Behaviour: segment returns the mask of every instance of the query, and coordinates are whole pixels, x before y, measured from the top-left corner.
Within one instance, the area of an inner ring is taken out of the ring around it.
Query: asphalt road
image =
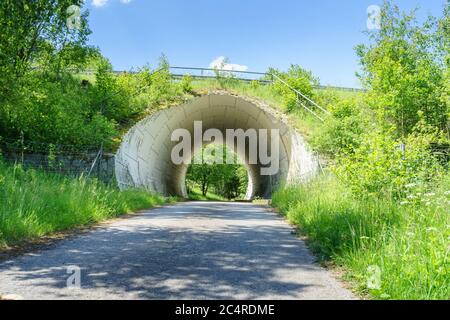
[[[117,220],[88,232],[59,242],[45,249],[0,263],[0,295],[14,294],[27,299],[354,299],[353,295],[340,284],[329,272],[317,265],[303,242],[292,233],[292,228],[281,218],[264,207],[241,203],[209,203],[190,202],[155,209],[131,218]]]

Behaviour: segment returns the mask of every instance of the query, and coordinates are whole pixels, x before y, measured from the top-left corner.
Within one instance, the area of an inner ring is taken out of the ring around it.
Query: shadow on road
[[[81,276],[82,291],[75,294],[82,298],[115,297],[153,299],[225,299],[296,298],[302,295],[303,291],[314,285],[316,290],[322,285],[312,283],[309,278],[323,271],[313,263],[313,259],[301,241],[291,234],[291,228],[278,217],[258,206],[239,203],[187,203],[158,209],[137,217],[120,221],[102,229],[96,230],[76,238],[63,241],[54,248],[0,264],[0,292],[11,291],[20,286],[30,294],[35,291],[36,297],[72,298],[75,293],[66,288],[67,266],[79,266],[82,271]]]

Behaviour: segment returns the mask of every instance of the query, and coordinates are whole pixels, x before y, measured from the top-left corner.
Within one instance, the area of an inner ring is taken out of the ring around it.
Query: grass
[[[82,178],[71,178],[43,172],[36,170],[25,170],[18,166],[10,166],[0,162],[0,248],[16,244],[25,241],[34,239],[60,231],[67,230],[79,226],[89,225],[138,210],[163,204],[167,199],[157,195],[153,195],[141,190],[120,191],[116,188],[107,186],[99,182]]]
[[[256,81],[252,82],[246,82],[231,78],[218,79],[205,79],[193,81],[192,86],[193,90],[198,94],[206,93],[211,90],[223,89],[237,94],[263,100],[273,108],[284,112],[288,117],[290,124],[300,132],[309,143],[319,133],[323,125],[320,121],[311,114],[306,111],[300,106],[295,110],[288,111],[285,106],[285,102],[283,96],[276,92],[271,85],[259,84]],[[336,88],[325,88],[321,89],[316,89],[316,95],[325,101],[318,101],[323,107],[328,108],[327,104],[333,102],[328,102],[326,97],[335,97],[339,100],[354,99],[359,100],[364,97],[364,93],[357,91],[347,91]]]
[[[440,188],[425,196],[415,205],[403,205],[389,199],[363,199],[352,196],[336,178],[325,175],[303,186],[291,186],[278,191],[273,198],[273,204],[283,212],[291,222],[299,226],[300,232],[307,236],[309,245],[322,260],[331,262],[345,270],[345,279],[351,281],[358,293],[377,299],[450,299],[450,175]],[[372,265],[381,270],[380,287],[368,285],[375,274],[370,271]]]
[[[218,195],[208,192],[206,196],[203,196],[203,195],[200,189],[196,188],[190,190],[189,197],[190,200],[195,201],[227,201],[226,199]]]

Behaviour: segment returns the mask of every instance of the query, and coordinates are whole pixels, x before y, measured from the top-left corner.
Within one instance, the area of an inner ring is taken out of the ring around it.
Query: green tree
[[[20,0],[2,0],[0,4],[0,70],[4,79],[10,77],[19,78],[23,76],[34,66],[45,68],[51,66],[55,67],[57,72],[64,66],[73,66],[84,61],[86,54],[91,50],[86,46],[87,38],[90,33],[87,23],[87,12],[80,14],[79,25],[73,29],[67,21],[73,13],[68,8],[73,5],[81,7],[84,1],[80,0],[38,0],[34,1]]]
[[[247,170],[241,164],[226,164],[226,159],[230,153],[234,155],[226,146],[218,145],[210,145],[203,148],[194,158],[194,163],[189,167],[186,178],[188,187],[199,187],[204,197],[211,191],[216,194],[229,199],[238,198],[245,195],[248,183],[248,177]],[[215,161],[221,158],[222,160],[218,163]]]
[[[436,36],[439,32],[439,23],[430,17],[422,26],[416,21],[415,12],[403,14],[397,6],[386,0],[381,13],[381,30],[368,32],[371,44],[357,46],[357,52],[361,60],[362,72],[359,76],[364,84],[369,90],[367,102],[376,112],[383,127],[394,127],[398,136],[404,136],[410,133],[419,120],[419,111],[424,114],[426,122],[439,128],[444,129],[447,123],[447,106],[441,95],[446,85],[445,78],[445,71],[442,63],[445,59],[449,49],[447,45],[443,45],[440,51],[436,49]]]

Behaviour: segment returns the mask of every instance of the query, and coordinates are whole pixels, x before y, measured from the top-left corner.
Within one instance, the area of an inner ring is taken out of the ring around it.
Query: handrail
[[[297,98],[297,102],[305,109],[312,114],[321,121],[324,122],[325,120],[312,110],[302,103],[298,97]]]
[[[274,74],[272,75],[275,77],[290,89],[308,101],[314,105],[327,114],[331,114],[329,111],[324,108],[320,106],[312,100],[290,85],[280,77],[278,75]]]
[[[205,71],[222,72],[240,73],[245,74],[261,75],[265,76],[270,75],[272,74],[260,72],[243,71],[228,69],[217,69],[211,68],[191,67],[185,67],[171,66],[170,69],[187,70]]]

